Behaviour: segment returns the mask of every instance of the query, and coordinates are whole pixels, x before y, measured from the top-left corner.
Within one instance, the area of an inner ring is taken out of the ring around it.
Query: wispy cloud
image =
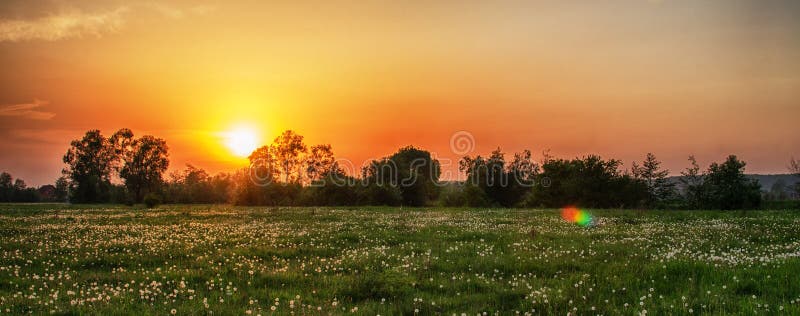
[[[0,106],[0,116],[19,117],[37,120],[48,120],[54,117],[55,113],[38,110],[38,108],[48,104],[49,102],[36,99],[29,103],[6,105]]]
[[[33,20],[14,20],[0,21],[0,42],[7,41],[44,40],[51,41],[72,38],[90,36],[99,37],[104,34],[117,31],[124,23],[123,15],[130,9],[126,7],[121,7],[114,10],[100,13],[86,13],[77,11],[54,14]]]
[[[203,15],[214,10],[214,7],[206,5],[200,5],[185,9],[171,6],[161,3],[157,3],[153,2],[153,3],[144,4],[143,7],[150,9],[160,14],[169,18],[180,19],[192,15]]]
[[[106,34],[117,32],[124,26],[128,14],[136,9],[148,10],[168,18],[178,19],[193,15],[203,15],[213,10],[212,6],[200,5],[188,8],[180,8],[158,3],[150,3],[133,6],[124,6],[106,11],[89,13],[78,10],[54,13],[40,18],[24,20],[0,20],[0,42],[11,41],[11,42],[37,40],[53,41],[72,38],[93,37],[101,37]]]

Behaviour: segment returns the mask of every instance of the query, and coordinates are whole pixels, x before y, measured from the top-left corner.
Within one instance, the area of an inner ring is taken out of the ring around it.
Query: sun
[[[252,153],[258,147],[258,140],[257,133],[252,129],[244,127],[238,127],[224,133],[225,144],[233,154],[239,157],[245,157]]]

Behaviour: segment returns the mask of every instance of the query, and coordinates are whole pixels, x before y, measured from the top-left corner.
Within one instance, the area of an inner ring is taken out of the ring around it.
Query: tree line
[[[412,146],[405,147],[386,157],[370,161],[356,174],[345,172],[329,144],[305,145],[303,136],[291,131],[284,132],[270,144],[257,149],[249,156],[250,166],[234,172],[211,175],[199,168],[189,165],[164,177],[169,164],[168,146],[163,139],[148,135],[136,138],[129,129],[122,129],[106,138],[97,130],[87,131],[83,138],[72,141],[63,161],[66,165],[59,180],[73,203],[144,203],[152,205],[160,203],[231,203],[239,205],[304,206],[378,205],[402,206],[537,207],[561,207],[569,205],[597,208],[747,209],[759,207],[762,201],[760,183],[745,176],[745,163],[733,155],[702,170],[693,157],[689,157],[689,165],[678,178],[672,177],[653,154],[648,153],[643,161],[633,163],[631,169],[624,169],[622,161],[593,155],[570,159],[556,158],[545,152],[541,161],[534,161],[529,149],[508,157],[498,148],[487,156],[465,156],[459,162],[459,169],[467,178],[463,181],[440,181],[441,165],[428,151]],[[792,158],[790,165],[792,172],[800,177],[798,162]]]
[[[19,178],[15,179],[9,172],[0,172],[0,202],[21,202],[25,203],[36,202],[62,202],[66,201],[67,195],[66,180],[63,178],[59,178],[54,185],[49,184],[38,187],[29,187],[24,180]]]

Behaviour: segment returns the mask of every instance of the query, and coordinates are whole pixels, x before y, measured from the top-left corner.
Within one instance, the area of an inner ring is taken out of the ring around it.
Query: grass
[[[751,211],[747,212],[592,210],[596,225],[584,228],[562,220],[557,210],[399,208],[246,208],[226,206],[166,206],[151,210],[120,206],[50,205],[0,205],[0,312],[18,314],[203,314],[380,314],[543,314],[702,314],[800,313],[800,211]]]

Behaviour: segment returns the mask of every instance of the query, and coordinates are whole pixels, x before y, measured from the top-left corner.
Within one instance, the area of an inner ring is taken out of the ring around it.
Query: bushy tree
[[[305,189],[302,201],[302,205],[323,206],[336,206],[355,205],[359,204],[359,191],[357,186],[359,183],[358,179],[345,175],[340,169],[336,168],[320,176],[322,177],[315,181]]]
[[[274,154],[274,148],[271,146],[262,146],[253,151],[248,157],[250,164],[250,178],[258,184],[263,185],[276,182],[280,173],[278,169],[278,164],[277,159]]]
[[[303,137],[288,129],[275,139],[272,144],[258,148],[249,156],[250,164],[246,177],[242,174],[237,174],[232,182],[236,183],[234,197],[235,203],[249,205],[300,205],[310,199],[303,195],[303,184],[312,184],[340,171],[335,161],[331,145],[312,145],[310,153],[303,141]]]
[[[426,205],[437,198],[439,192],[438,181],[441,172],[439,162],[431,156],[430,152],[410,146],[401,149],[391,156],[378,160],[374,160],[362,170],[362,175],[367,186],[363,192],[366,196],[365,204],[394,205],[398,204],[412,206],[421,206]]]
[[[162,183],[162,176],[169,164],[168,155],[168,149],[165,140],[148,135],[135,139],[133,133],[128,129],[122,128],[107,139],[97,130],[89,130],[82,139],[72,141],[70,148],[64,156],[62,161],[68,166],[62,171],[66,177],[62,184],[67,184],[71,196],[70,200],[74,202],[87,203],[142,201],[144,194],[157,191]],[[125,189],[120,189],[111,184],[112,174],[116,174],[124,181]],[[134,196],[125,197],[130,194]]]
[[[703,186],[705,191],[706,206],[717,209],[741,209],[754,208],[759,206],[761,202],[761,187],[757,180],[747,178],[744,173],[746,163],[739,160],[735,155],[731,155],[722,163],[712,163],[708,168]]]
[[[304,158],[305,168],[305,177],[309,183],[320,180],[332,174],[336,174],[341,173],[341,171],[336,163],[331,145],[327,144],[322,145],[317,145],[311,146],[308,155]]]
[[[474,157],[466,156],[459,161],[459,170],[465,173],[467,177],[464,190],[466,197],[467,204],[471,206],[478,206],[495,205],[507,207],[517,206],[530,192],[539,168],[537,164],[531,160],[531,154],[529,150],[514,154],[514,158],[510,163],[506,162],[504,153],[498,148],[492,152],[490,156],[486,158],[479,155]]]
[[[167,169],[169,165],[168,152],[168,146],[164,140],[150,135],[145,135],[138,139],[133,140],[128,147],[123,150],[120,156],[123,162],[119,172],[120,176],[123,180],[126,187],[133,196],[135,202],[141,202],[144,196],[148,193],[157,193],[163,182],[163,174]]]
[[[607,208],[616,207],[639,207],[647,200],[647,187],[644,182],[620,173],[621,160],[603,160],[600,156],[590,155],[583,158],[576,158],[571,160],[559,159],[547,159],[541,167],[542,171],[538,176],[540,185],[535,187],[529,203],[534,206],[555,207],[570,206]]]
[[[271,147],[271,151],[277,164],[280,175],[283,179],[284,183],[302,182],[302,174],[301,165],[303,161],[303,156],[307,151],[307,147],[303,142],[303,136],[297,134],[291,130],[287,130],[275,139]]]
[[[108,201],[109,195],[111,173],[116,156],[110,145],[108,139],[102,136],[99,130],[89,130],[82,139],[72,141],[70,148],[64,156],[62,161],[68,166],[62,171],[70,180],[70,201],[81,203],[95,203]]]
[[[176,171],[170,174],[170,179],[167,184],[167,197],[166,201],[181,203],[218,203],[227,202],[227,197],[220,198],[221,193],[223,195],[227,188],[215,188],[212,177],[204,170],[196,167],[188,163],[184,170]]]

